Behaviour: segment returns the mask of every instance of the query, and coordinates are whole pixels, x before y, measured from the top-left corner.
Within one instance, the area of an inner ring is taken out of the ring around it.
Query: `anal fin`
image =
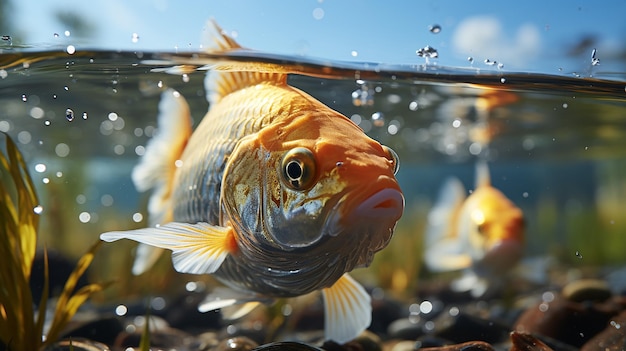
[[[340,343],[344,343],[353,339],[363,332],[370,325],[372,316],[371,297],[362,286],[346,273],[334,284],[330,287],[322,290],[324,300],[325,312],[325,338]]]

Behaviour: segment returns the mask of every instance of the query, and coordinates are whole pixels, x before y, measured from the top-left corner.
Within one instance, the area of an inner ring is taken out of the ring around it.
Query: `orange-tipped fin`
[[[371,299],[369,295],[362,286],[346,273],[336,282],[331,287],[322,289],[325,308],[325,339],[334,341],[340,343],[344,343],[353,339],[363,332],[371,323],[372,312]]]
[[[234,239],[234,233],[231,228],[216,226],[201,222],[194,224],[172,222],[156,227],[125,231],[117,231],[104,233],[100,235],[101,240],[110,242],[122,239],[129,239],[152,246],[164,249],[168,249],[173,252],[172,259],[175,269],[180,272],[194,274],[207,274],[214,273],[221,265],[229,253],[233,250],[232,243]]]

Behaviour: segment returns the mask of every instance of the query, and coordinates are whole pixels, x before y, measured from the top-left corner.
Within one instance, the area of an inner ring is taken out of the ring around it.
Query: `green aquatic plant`
[[[68,278],[56,306],[48,331],[44,337],[44,323],[46,314],[49,285],[47,254],[44,248],[44,281],[42,295],[36,314],[29,284],[31,270],[37,247],[37,236],[39,221],[39,203],[32,180],[29,174],[23,157],[10,137],[6,135],[6,156],[0,153],[0,225],[0,349],[13,350],[42,350],[57,341],[63,329],[79,308],[91,295],[105,288],[106,284],[91,284],[74,291],[78,281],[92,261],[100,242],[93,245],[89,251],[81,257],[74,270]]]

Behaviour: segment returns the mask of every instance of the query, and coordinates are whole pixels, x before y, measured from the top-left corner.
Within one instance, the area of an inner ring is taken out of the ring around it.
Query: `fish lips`
[[[374,253],[379,251],[387,245],[391,238],[397,222],[403,214],[404,206],[404,198],[400,190],[396,187],[385,187],[371,194],[363,196],[359,189],[354,189],[343,196],[333,208],[331,215],[327,219],[325,232],[328,236],[335,237],[346,235],[353,236],[345,239],[358,244],[355,251],[363,251],[358,254],[359,266],[369,265]]]

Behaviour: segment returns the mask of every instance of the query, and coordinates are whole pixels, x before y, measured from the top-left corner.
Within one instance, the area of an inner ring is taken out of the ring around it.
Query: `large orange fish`
[[[470,291],[475,296],[483,295],[495,279],[500,278],[518,262],[523,253],[524,233],[523,212],[500,191],[491,185],[488,166],[485,162],[478,162],[476,168],[476,188],[468,197],[462,184],[457,178],[450,178],[445,182],[438,199],[428,217],[428,223],[425,233],[425,249],[424,256],[427,267],[434,272],[465,270],[463,277],[453,282],[452,288],[459,291]]]
[[[287,74],[269,70],[265,72],[214,70],[208,72],[206,80],[210,109],[192,133],[188,106],[180,94],[172,90],[164,91],[160,107],[158,134],[148,144],[145,155],[132,174],[138,190],[153,190],[149,205],[152,226],[144,229],[109,232],[101,235],[101,240],[110,241],[126,238],[143,243],[133,270],[139,274],[151,265],[155,256],[148,248],[155,247],[171,250],[174,267],[181,273],[212,274],[237,293],[207,305],[204,309],[225,307],[230,304],[281,297],[295,297],[321,289],[325,304],[325,337],[342,343],[351,340],[368,327],[371,321],[370,296],[347,272],[370,264],[375,253],[387,245],[404,208],[404,199],[395,176],[398,166],[397,156],[391,149],[366,136],[357,125],[304,92],[287,85]],[[213,23],[216,45],[221,52],[242,48]]]

